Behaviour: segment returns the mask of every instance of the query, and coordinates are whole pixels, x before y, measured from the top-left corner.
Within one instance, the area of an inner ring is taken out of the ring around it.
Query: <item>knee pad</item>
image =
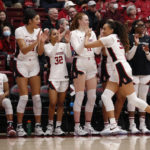
[[[127,108],[129,112],[134,112],[135,110],[135,105],[132,104],[131,101],[128,101]]]
[[[6,98],[4,98],[2,102],[2,106],[4,107],[6,115],[13,114],[12,104],[11,103],[10,99]]]
[[[82,91],[78,92],[76,92],[75,99],[74,103],[73,110],[79,112],[81,111],[81,108],[84,97],[84,92]]]
[[[139,108],[144,111],[148,105],[145,101],[137,97],[135,92],[133,92],[133,93],[127,96],[127,98],[131,105],[133,105],[138,108]]]
[[[23,95],[22,97],[21,95],[17,106],[17,112],[20,113],[24,113],[26,105],[28,101],[28,95]]]
[[[114,109],[114,105],[112,101],[112,98],[114,94],[114,92],[110,91],[112,90],[107,89],[106,88],[101,96],[101,98],[104,104],[106,111],[113,111]]]
[[[85,107],[85,111],[88,112],[93,112],[93,110],[96,98],[96,90],[94,89],[90,90],[88,90],[87,93],[87,97],[88,99]]]
[[[33,110],[35,115],[40,116],[42,111],[42,105],[40,95],[34,95],[33,97],[32,95],[33,105]]]

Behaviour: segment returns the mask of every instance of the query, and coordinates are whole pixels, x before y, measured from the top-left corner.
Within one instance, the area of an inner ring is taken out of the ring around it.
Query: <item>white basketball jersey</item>
[[[3,94],[4,94],[4,82],[8,82],[8,79],[6,75],[1,73],[0,74],[0,95]]]
[[[50,70],[49,81],[65,81],[69,80],[68,75],[68,73],[66,63],[65,56],[70,57],[71,57],[71,53],[70,44],[61,43],[57,43],[54,45],[53,45],[50,43],[49,43],[45,45],[44,48],[45,55],[49,57],[50,59],[50,63],[51,65]]]
[[[17,28],[15,31],[15,38],[18,39],[23,39],[25,42],[27,46],[31,45],[33,42],[37,40],[37,37],[40,30],[40,28],[36,29],[33,30],[35,31],[31,34],[28,32],[25,26],[24,26]],[[36,49],[37,47],[36,45],[35,48],[31,51],[24,55],[21,51],[20,49],[17,57],[18,60],[35,59],[35,58],[37,59],[38,54]]]
[[[125,51],[123,46],[120,41],[120,40],[116,34],[113,34],[109,35],[110,36],[100,38],[100,40],[106,48],[106,50],[107,56],[111,58],[112,62],[113,62],[117,63],[118,61],[123,62],[127,61],[126,60],[125,55]]]
[[[88,57],[94,57],[94,52],[96,53],[100,53],[99,50],[100,52],[100,48],[84,48],[85,32],[83,31],[81,31],[77,29],[77,30],[72,31],[71,34],[71,38],[70,43],[71,41],[71,46],[72,46],[77,55],[77,56]],[[89,42],[93,42],[97,40],[95,33],[92,31],[91,33],[91,37],[89,38]]]

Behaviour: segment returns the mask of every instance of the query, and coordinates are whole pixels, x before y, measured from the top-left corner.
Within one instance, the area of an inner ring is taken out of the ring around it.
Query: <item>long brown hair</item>
[[[113,33],[118,35],[118,36],[120,40],[123,45],[126,52],[129,51],[129,42],[127,30],[125,26],[121,23],[117,21],[107,21],[106,24],[108,24],[110,28],[114,30],[114,32]]]
[[[82,13],[77,13],[74,18],[71,25],[70,30],[72,30],[70,31],[75,30],[79,28],[79,20],[81,20],[84,15],[85,15],[87,14],[80,12]]]

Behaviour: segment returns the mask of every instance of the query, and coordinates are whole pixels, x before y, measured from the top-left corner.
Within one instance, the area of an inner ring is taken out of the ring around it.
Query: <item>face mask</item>
[[[7,31],[4,31],[3,34],[6,38],[7,37],[11,35],[11,33],[8,29]]]
[[[117,3],[113,5],[114,9],[118,9],[118,4]]]
[[[66,27],[66,30],[70,30],[68,29],[70,28],[68,24]]]

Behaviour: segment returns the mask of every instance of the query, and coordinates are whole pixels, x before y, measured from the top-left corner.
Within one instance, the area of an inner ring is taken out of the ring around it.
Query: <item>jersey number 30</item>
[[[63,57],[61,56],[57,56],[59,57],[55,57],[55,65],[62,64],[63,62]]]

